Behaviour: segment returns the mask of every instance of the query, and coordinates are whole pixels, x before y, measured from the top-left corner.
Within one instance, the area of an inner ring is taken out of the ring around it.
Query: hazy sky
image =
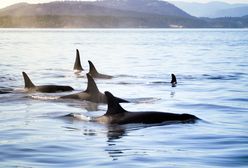
[[[0,8],[6,7],[6,6],[21,2],[36,3],[42,3],[47,2],[54,1],[56,0],[0,0]],[[230,3],[248,3],[248,0],[167,0],[170,1],[178,1],[193,2],[200,2],[204,3],[212,1],[220,1]]]

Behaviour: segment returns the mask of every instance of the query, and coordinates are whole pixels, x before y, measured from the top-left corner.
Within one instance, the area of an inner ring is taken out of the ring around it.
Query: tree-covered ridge
[[[85,1],[77,2],[55,2],[40,4],[30,4],[24,3],[16,4],[0,10],[0,27],[5,28],[241,28],[248,27],[248,17],[226,18],[218,18],[214,19],[193,17],[171,4],[163,1],[155,0],[154,1],[148,0],[121,0],[117,1],[113,0],[102,0],[104,1],[89,2]]]

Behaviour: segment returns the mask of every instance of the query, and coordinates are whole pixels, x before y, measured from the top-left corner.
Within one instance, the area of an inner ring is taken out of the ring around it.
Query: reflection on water
[[[191,167],[197,165],[204,168],[221,167],[247,167],[248,163],[247,147],[248,141],[247,133],[248,111],[247,101],[248,73],[247,51],[248,37],[247,30],[199,29],[182,30],[158,29],[141,29],[137,30],[129,29],[108,30],[94,29],[78,30],[34,29],[0,29],[0,141],[0,167],[129,167]],[[204,120],[193,124],[145,125],[140,124],[132,125],[115,125],[111,126],[85,121],[65,119],[59,117],[73,113],[88,116],[102,116],[106,111],[106,105],[72,100],[62,100],[56,99],[66,93],[43,94],[39,93],[27,93],[23,92],[24,84],[21,72],[26,71],[32,76],[32,80],[39,85],[50,84],[69,85],[76,89],[75,93],[84,90],[87,86],[87,81],[85,75],[89,70],[87,60],[92,60],[101,73],[113,75],[114,79],[106,80],[97,79],[96,82],[100,91],[108,91],[132,102],[121,105],[129,111],[166,111],[174,113],[190,113]],[[82,66],[86,70],[79,74],[75,74],[72,70],[75,58],[75,51],[78,47],[80,51]],[[177,74],[177,87],[171,87],[171,73]]]

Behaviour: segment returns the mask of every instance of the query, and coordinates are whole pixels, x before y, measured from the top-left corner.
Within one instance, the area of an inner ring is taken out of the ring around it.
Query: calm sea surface
[[[22,168],[45,167],[132,167],[137,166],[145,168],[156,167],[167,167],[172,168],[191,167],[248,167],[248,30],[202,29],[179,30],[161,29],[117,29],[85,29],[0,29],[0,90],[14,89],[13,93],[5,94],[0,94],[0,167],[18,167]],[[51,84],[71,85],[78,92],[86,89],[87,82],[85,74],[88,70],[88,59],[94,63],[99,72],[115,76],[115,78],[108,80],[95,80],[101,92],[110,91],[115,95],[130,100],[131,104],[123,104],[124,108],[130,111],[147,111],[147,110],[194,114],[203,120],[193,124],[182,124],[160,125],[153,126],[138,124],[115,126],[66,119],[61,116],[71,113],[78,113],[89,116],[99,116],[105,113],[106,105],[102,104],[98,105],[80,101],[64,100],[56,100],[57,96],[71,93],[23,93],[24,84],[21,72],[25,71],[36,85]],[[74,74],[72,70],[76,52],[76,48],[80,50],[82,63],[85,71],[79,75]],[[170,73],[176,74],[178,81],[177,87],[171,88],[170,83]]]

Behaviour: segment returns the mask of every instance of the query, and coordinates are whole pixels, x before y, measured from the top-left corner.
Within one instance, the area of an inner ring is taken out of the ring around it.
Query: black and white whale
[[[114,124],[125,124],[134,123],[153,124],[167,122],[176,122],[187,123],[194,122],[198,119],[196,116],[189,114],[179,114],[160,112],[149,111],[137,112],[129,112],[122,108],[117,100],[111,93],[106,91],[105,94],[107,98],[108,103],[108,107],[107,111],[103,116],[94,118],[91,120],[96,121],[101,123]]]
[[[136,123],[149,124],[170,123],[193,123],[200,119],[195,116],[190,114],[178,114],[163,112],[148,111],[136,112],[130,112],[122,108],[119,103],[118,99],[111,94],[111,93],[106,91],[105,94],[107,98],[108,104],[107,112],[102,116],[98,117],[88,117],[75,114],[70,114],[66,116],[71,117],[81,120],[97,122],[107,124],[121,124],[119,125],[126,124]]]
[[[10,88],[2,87],[0,87],[0,94],[6,94],[13,93],[14,89]]]
[[[171,74],[171,85],[172,87],[176,87],[177,81],[176,76],[173,74]]]
[[[40,92],[47,93],[62,92],[75,90],[70,86],[56,85],[45,85],[35,86],[28,76],[25,72],[22,72],[24,80],[25,86],[24,88],[29,92]]]
[[[12,91],[0,90],[0,94],[5,94],[12,93]]]
[[[84,70],[82,67],[80,59],[80,54],[78,49],[76,49],[76,57],[73,69],[75,73],[78,73]]]
[[[100,92],[94,80],[91,76],[91,75],[87,73],[87,79],[88,81],[87,88],[86,90],[79,93],[72,94],[68,95],[62,96],[59,98],[66,99],[73,99],[84,100],[96,103],[107,103],[107,100],[106,95]],[[116,98],[116,101],[121,102],[129,102],[125,100],[120,98]]]
[[[91,61],[88,61],[89,65],[89,74],[94,78],[96,78],[109,79],[113,78],[113,76],[102,74],[97,71],[94,65]]]

